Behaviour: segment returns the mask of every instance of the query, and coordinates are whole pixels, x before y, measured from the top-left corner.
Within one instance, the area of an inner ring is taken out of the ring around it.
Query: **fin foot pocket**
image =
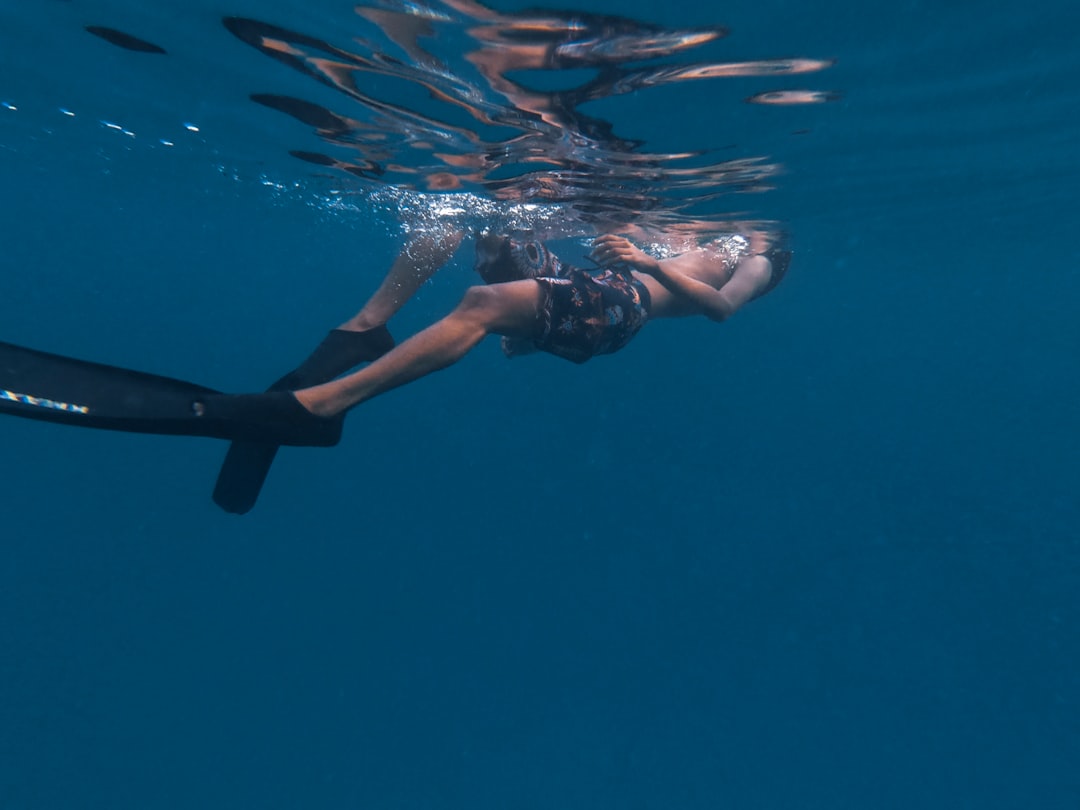
[[[194,403],[197,413],[196,419],[204,425],[207,434],[238,440],[298,446],[335,446],[340,440],[344,417],[326,418],[310,413],[289,391],[276,391],[261,394],[215,395],[201,398]]]
[[[327,382],[362,363],[375,360],[395,347],[393,338],[385,326],[361,332],[335,329],[330,332],[310,356],[298,367],[271,385],[270,391],[292,391]],[[213,501],[225,511],[234,514],[245,514],[254,507],[278,451],[278,444],[239,441],[230,446],[219,472],[213,494]]]

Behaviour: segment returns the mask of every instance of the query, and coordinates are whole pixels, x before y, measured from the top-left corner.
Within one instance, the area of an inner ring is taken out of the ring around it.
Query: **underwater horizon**
[[[335,449],[283,448],[251,514],[225,515],[209,497],[226,445],[211,439],[129,435],[0,417],[7,482],[0,497],[0,808],[370,807],[379,808],[1073,808],[1080,799],[1080,514],[1077,248],[1078,10],[1061,0],[1017,6],[913,0],[872,8],[846,0],[682,5],[592,0],[550,10],[520,1],[427,0],[422,2],[37,0],[0,6],[0,166],[5,204],[0,341],[243,392],[262,391],[361,306],[410,236],[446,227],[538,235],[577,263],[598,233],[624,231],[657,255],[746,228],[795,252],[780,287],[721,325],[700,318],[652,323],[624,351],[577,366],[546,355],[506,359],[490,338],[456,366],[355,408]],[[471,239],[389,325],[399,342],[448,312],[476,280]]]

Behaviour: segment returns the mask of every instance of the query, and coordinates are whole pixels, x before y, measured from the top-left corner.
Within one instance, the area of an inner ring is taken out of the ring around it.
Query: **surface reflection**
[[[290,153],[299,159],[379,185],[422,192],[458,192],[515,204],[557,205],[569,218],[599,227],[617,223],[674,231],[723,230],[730,224],[715,220],[716,200],[730,194],[759,192],[770,188],[780,166],[765,156],[718,160],[716,143],[677,152],[653,152],[621,126],[581,110],[586,104],[648,88],[663,88],[691,81],[749,77],[779,77],[818,72],[830,62],[805,58],[719,63],[680,62],[686,52],[728,35],[723,27],[669,29],[623,17],[548,10],[502,13],[470,0],[444,0],[427,3],[387,0],[356,6],[357,28],[345,46],[251,18],[227,17],[223,23],[233,35],[269,57],[342,94],[332,107],[308,99],[256,91],[251,100],[310,126],[323,142],[323,149],[297,148]],[[761,92],[745,100],[757,104],[806,104],[832,100],[829,92],[786,88]],[[692,130],[693,120],[671,123]]]

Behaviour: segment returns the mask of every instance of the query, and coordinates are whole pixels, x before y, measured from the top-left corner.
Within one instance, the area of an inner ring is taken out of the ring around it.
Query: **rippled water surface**
[[[46,40],[55,55],[84,51],[106,100],[82,99],[73,87],[51,94],[18,92],[17,82],[5,109],[25,119],[29,137],[51,136],[55,150],[86,147],[88,133],[68,118],[119,137],[112,149],[211,151],[225,171],[239,171],[249,162],[248,147],[223,128],[225,117],[276,129],[274,145],[320,172],[273,157],[274,169],[259,174],[267,184],[292,186],[314,173],[323,177],[319,190],[367,197],[385,205],[418,202],[438,218],[458,211],[495,220],[496,226],[549,230],[554,220],[563,234],[627,227],[695,233],[732,230],[734,217],[761,216],[755,196],[771,189],[784,168],[736,126],[715,132],[695,126],[702,109],[719,118],[745,104],[781,107],[818,104],[839,99],[816,74],[830,67],[831,59],[771,54],[747,58],[723,52],[728,29],[719,24],[673,27],[595,11],[499,11],[468,1],[425,4],[387,2],[340,10],[337,18],[298,14],[294,28],[254,17],[224,16],[187,39],[178,36],[170,13],[148,20],[119,10],[111,12],[132,31],[107,25],[87,24],[66,8],[48,8],[46,19],[12,20]],[[664,143],[652,146],[646,106],[618,104],[619,97],[647,96],[659,103],[671,98],[680,109],[664,125]],[[811,134],[804,117],[773,117],[774,135],[793,138]],[[48,72],[49,62],[27,60],[18,73]],[[253,104],[294,120],[292,126],[262,113]],[[250,64],[251,76],[236,72],[230,63]],[[264,61],[249,61],[241,46],[252,48]],[[121,51],[106,54],[102,41]]]

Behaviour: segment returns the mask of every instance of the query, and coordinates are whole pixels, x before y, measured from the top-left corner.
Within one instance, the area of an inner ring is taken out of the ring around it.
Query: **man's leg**
[[[486,336],[493,333],[514,337],[529,337],[534,334],[541,300],[541,286],[532,279],[469,289],[461,302],[450,315],[406,341],[365,368],[338,380],[296,392],[297,399],[309,410],[321,416],[332,416],[385,392],[455,363]]]
[[[437,270],[452,258],[462,239],[461,231],[447,229],[418,233],[411,238],[397,258],[381,284],[357,315],[329,332],[322,342],[298,368],[274,383],[270,390],[287,390],[303,388],[330,380],[362,363],[374,360],[393,348],[394,340],[384,325]]]
[[[392,350],[394,342],[385,324],[432,274],[450,259],[463,238],[459,231],[447,230],[423,233],[412,238],[394,263],[382,284],[357,316],[330,332],[302,364],[273,384],[271,391],[286,391],[305,388],[330,380],[362,363],[374,360]],[[233,442],[220,469],[213,495],[215,502],[229,513],[243,514],[253,508],[277,453],[277,445],[269,443]]]
[[[357,314],[340,326],[340,330],[361,332],[384,326],[434,273],[451,259],[461,243],[462,231],[448,229],[434,232],[421,232],[411,238],[397,258],[380,286]]]

